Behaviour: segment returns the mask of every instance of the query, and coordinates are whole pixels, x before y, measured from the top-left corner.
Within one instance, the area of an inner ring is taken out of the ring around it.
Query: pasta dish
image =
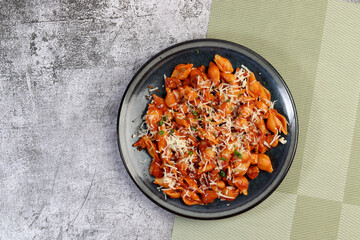
[[[256,78],[254,73],[242,65],[235,69],[227,58],[215,54],[214,61],[209,63],[208,67],[189,64],[180,64],[176,66],[171,76],[165,78],[166,97],[162,98],[154,94],[145,116],[145,122],[148,130],[134,146],[148,151],[152,159],[149,171],[155,178],[154,182],[165,195],[171,198],[181,198],[185,204],[190,205],[211,203],[217,199],[231,201],[235,199],[240,194],[248,195],[249,180],[257,178],[261,171],[272,173],[273,169],[271,160],[266,152],[280,143],[285,145],[286,141],[282,135],[287,135],[287,122],[284,116],[277,112],[274,108],[275,101],[271,102],[271,94]]]

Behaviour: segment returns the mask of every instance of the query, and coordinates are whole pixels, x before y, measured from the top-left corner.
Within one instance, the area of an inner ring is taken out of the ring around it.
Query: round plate
[[[227,41],[210,39],[183,42],[168,48],[159,53],[149,60],[135,75],[127,88],[122,100],[119,111],[117,127],[119,149],[124,164],[129,174],[137,186],[147,197],[160,206],[169,211],[182,216],[200,219],[217,219],[236,215],[252,208],[268,197],[278,186],[284,178],[290,167],[296,151],[298,135],[298,119],[294,101],[289,90],[281,76],[266,60],[256,53],[243,46]],[[149,102],[145,96],[149,94],[149,86],[158,87],[159,92],[155,92],[158,96],[165,97],[164,75],[170,76],[175,66],[182,63],[192,63],[196,66],[207,65],[213,60],[215,53],[229,59],[234,68],[244,65],[255,74],[257,80],[269,90],[272,96],[272,101],[277,100],[275,108],[279,113],[284,115],[288,122],[288,133],[285,137],[287,141],[286,145],[281,144],[267,152],[272,162],[274,171],[270,173],[260,171],[258,178],[250,181],[247,197],[241,194],[232,202],[217,200],[210,204],[189,206],[184,204],[182,199],[165,199],[164,193],[158,190],[153,182],[155,178],[149,174],[148,170],[152,159],[145,150],[140,152],[132,146],[139,137],[131,138],[141,123]]]

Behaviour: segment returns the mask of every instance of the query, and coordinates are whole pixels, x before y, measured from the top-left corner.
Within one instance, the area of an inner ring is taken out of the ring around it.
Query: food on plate
[[[254,73],[242,65],[235,70],[228,59],[215,54],[214,62],[210,62],[206,70],[206,66],[195,66],[191,64],[180,64],[176,66],[170,77],[165,77],[165,84],[166,96],[163,98],[154,94],[145,117],[147,131],[133,146],[147,150],[152,159],[149,169],[151,175],[155,177],[154,183],[170,198],[181,198],[185,204],[190,205],[211,203],[216,199],[232,201],[240,194],[247,195],[251,180],[257,178],[262,171],[273,173],[272,162],[266,152],[280,143],[285,144],[286,140],[280,134],[287,135],[287,123],[286,118],[273,108],[275,103],[271,101],[271,94],[256,78]]]

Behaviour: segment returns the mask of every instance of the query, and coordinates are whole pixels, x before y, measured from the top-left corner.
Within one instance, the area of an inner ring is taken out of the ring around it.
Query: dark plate
[[[288,88],[280,75],[264,58],[245,47],[228,41],[208,39],[183,42],[166,49],[149,60],[135,75],[127,88],[122,100],[119,111],[117,130],[120,153],[124,164],[130,176],[143,193],[155,203],[169,211],[187,217],[202,219],[218,219],[236,215],[252,208],[268,197],[279,185],[289,170],[296,151],[298,135],[298,120],[294,101]],[[250,181],[247,197],[240,194],[235,200],[230,202],[217,200],[213,203],[203,206],[198,205],[192,206],[185,205],[181,199],[166,199],[162,191],[157,191],[158,186],[153,183],[154,179],[149,173],[148,169],[152,160],[146,151],[138,151],[132,146],[139,138],[131,138],[141,122],[141,118],[145,115],[149,101],[145,97],[148,93],[148,86],[158,87],[160,92],[152,92],[165,98],[164,79],[163,75],[170,76],[175,66],[182,63],[192,63],[196,66],[204,65],[208,66],[209,62],[213,60],[215,53],[229,59],[235,68],[244,65],[255,74],[256,78],[272,93],[272,101],[277,100],[275,107],[279,112],[285,116],[289,123],[287,141],[285,145],[280,144],[275,148],[266,153],[271,157],[274,170],[272,174],[261,171],[258,178]],[[146,158],[147,162],[143,163]]]

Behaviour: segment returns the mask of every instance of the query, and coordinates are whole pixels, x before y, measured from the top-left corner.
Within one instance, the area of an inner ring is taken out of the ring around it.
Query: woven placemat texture
[[[280,0],[266,1],[259,0],[249,1],[213,0],[207,36],[211,38],[225,39],[239,43],[257,52],[270,62],[280,73],[289,87],[294,97],[298,113],[300,126],[298,149],[292,167],[281,185],[270,197],[258,206],[247,212],[231,218],[212,221],[193,220],[176,216],[173,233],[173,240],[190,239],[306,239],[358,239],[360,235],[360,109],[360,44],[360,5],[336,0],[313,0],[291,1]]]

